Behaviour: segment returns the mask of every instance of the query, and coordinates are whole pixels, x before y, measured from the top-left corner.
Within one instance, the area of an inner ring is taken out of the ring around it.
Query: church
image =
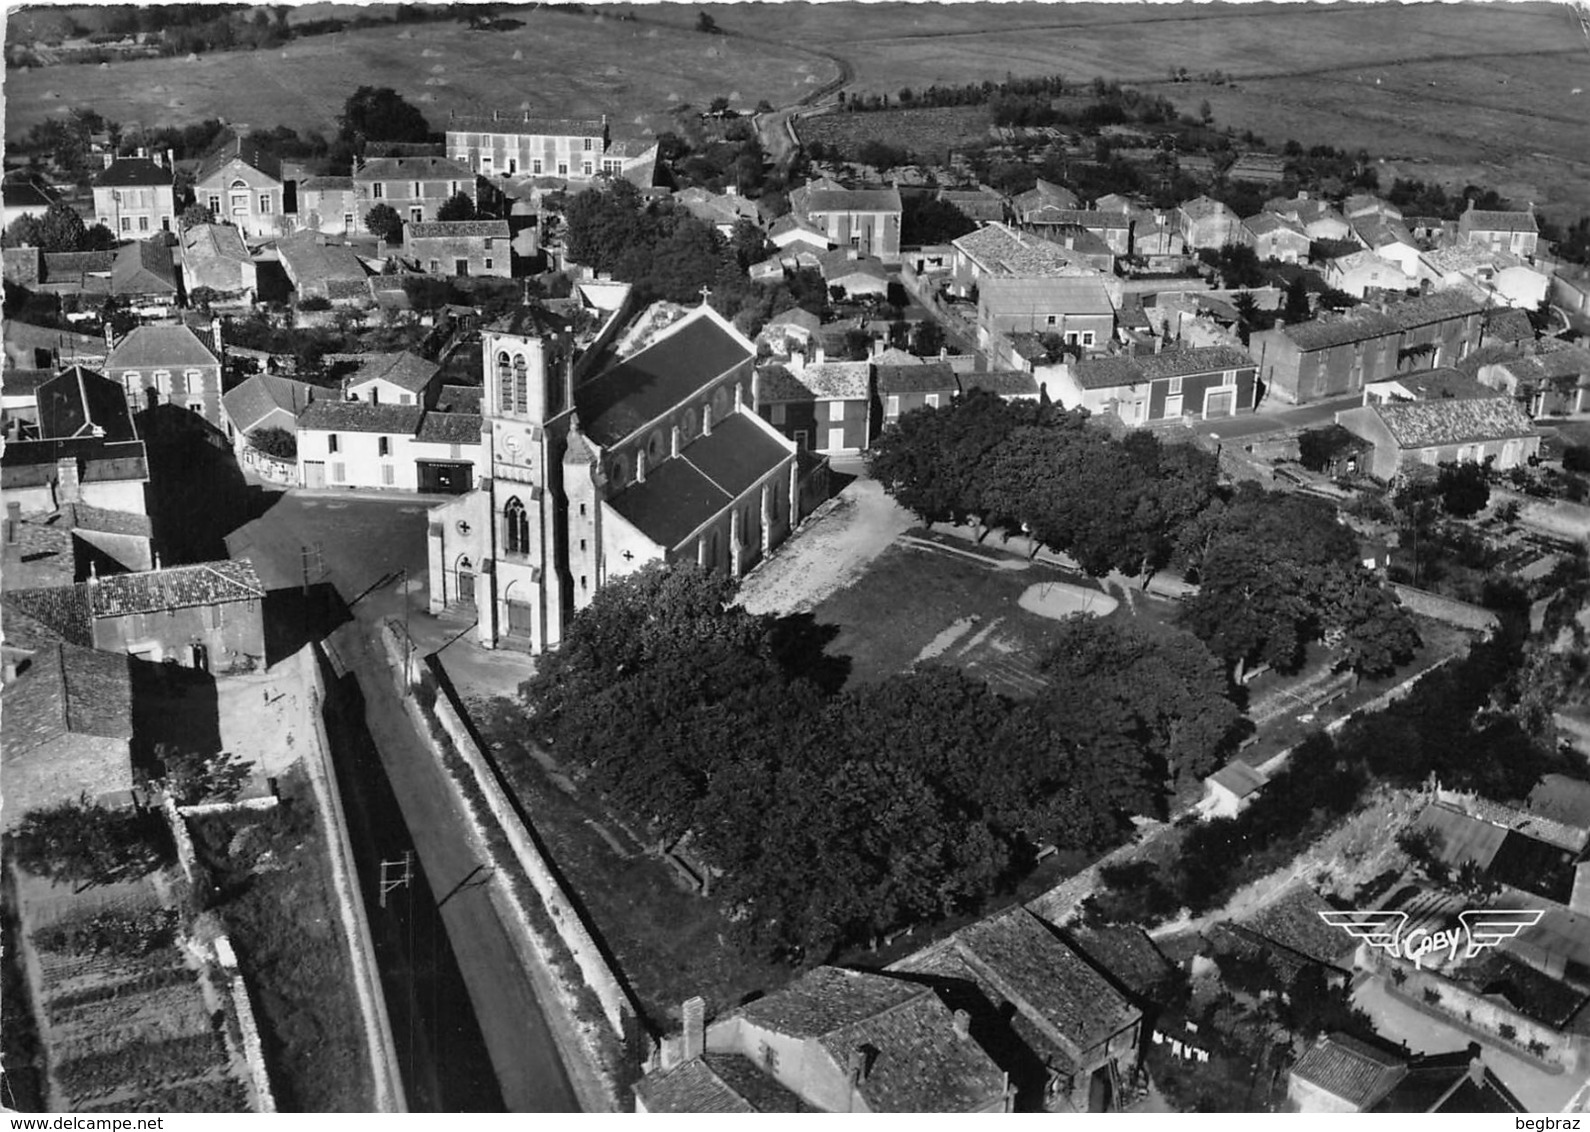
[[[633,352],[614,358],[606,352],[607,329],[582,352],[575,338],[576,317],[545,306],[525,306],[482,329],[482,441],[492,469],[476,489],[429,512],[429,607],[432,614],[474,617],[480,645],[538,652],[557,647],[570,619],[606,582],[655,561],[691,560],[738,577],[787,537],[802,516],[801,453],[756,413],[752,380],[755,346],[704,301]]]

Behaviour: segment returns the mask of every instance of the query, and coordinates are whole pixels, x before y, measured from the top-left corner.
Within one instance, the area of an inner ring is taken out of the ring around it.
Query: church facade
[[[491,470],[478,489],[429,511],[429,609],[437,615],[474,616],[479,643],[539,653],[560,643],[567,623],[609,581],[655,561],[689,560],[739,576],[786,538],[801,516],[801,496],[796,446],[760,418],[753,403],[754,345],[704,302],[637,351],[578,381],[577,349],[566,318],[544,308],[524,307],[483,330],[482,439]]]

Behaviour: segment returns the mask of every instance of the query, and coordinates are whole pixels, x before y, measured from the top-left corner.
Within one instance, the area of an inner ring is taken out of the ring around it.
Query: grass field
[[[722,28],[803,44],[845,57],[856,72],[850,90],[883,92],[1059,72],[1077,81],[1111,77],[1165,94],[1190,113],[1207,97],[1218,123],[1251,130],[1275,145],[1287,139],[1365,149],[1389,159],[1384,184],[1394,175],[1488,185],[1517,200],[1590,213],[1590,47],[1565,5],[1537,3],[1481,4],[1191,4],[1130,6],[1114,4],[789,4],[707,6]],[[1237,79],[1236,86],[1168,83],[1167,72],[1174,65],[1196,75],[1218,70]]]
[[[798,128],[803,143],[819,142],[826,146],[837,147],[853,160],[863,143],[874,140],[902,148],[927,160],[944,160],[948,151],[991,141],[992,110],[985,106],[970,106],[895,110],[870,113],[821,115],[803,119]]]
[[[769,45],[644,21],[624,22],[596,14],[525,8],[502,13],[525,24],[511,31],[477,31],[449,22],[370,28],[290,42],[278,51],[224,53],[103,65],[68,65],[6,73],[6,136],[14,139],[35,123],[74,108],[92,108],[126,125],[182,124],[214,116],[255,127],[288,126],[330,132],[346,98],[360,85],[391,86],[422,107],[435,130],[445,128],[448,111],[527,108],[546,116],[611,116],[617,133],[667,126],[669,106],[682,102],[703,106],[718,94],[739,101],[791,102],[834,75],[833,66],[818,58],[803,58]]]
[[[1047,681],[1037,673],[1037,659],[1054,639],[1058,622],[1023,609],[1018,602],[1030,587],[1055,580],[1097,589],[1097,583],[1046,564],[992,550],[972,550],[956,540],[922,537],[919,531],[895,544],[871,565],[860,579],[820,604],[815,611],[818,622],[840,629],[827,651],[851,658],[851,682],[885,679],[922,660],[957,667],[1001,693],[1017,698],[1041,692]],[[1136,618],[1139,623],[1163,623],[1174,611],[1172,604],[1135,594],[1136,614],[1124,604],[1111,618]]]

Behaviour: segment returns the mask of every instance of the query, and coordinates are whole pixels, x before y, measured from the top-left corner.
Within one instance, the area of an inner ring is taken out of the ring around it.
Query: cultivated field
[[[443,129],[449,111],[526,108],[545,116],[611,116],[617,133],[667,126],[669,106],[682,102],[703,106],[719,94],[740,102],[791,102],[835,75],[834,65],[816,57],[802,58],[775,46],[643,21],[627,22],[596,14],[525,8],[501,14],[525,25],[509,31],[477,31],[449,22],[371,28],[293,41],[276,51],[222,53],[101,65],[71,65],[6,72],[6,137],[15,139],[33,124],[75,108],[92,108],[126,125],[184,124],[214,116],[253,127],[289,126],[331,133],[344,102],[358,85],[391,86],[422,107],[434,129]]]
[[[856,73],[849,89],[876,93],[1058,72],[1082,82],[1102,75],[1164,93],[1188,113],[1207,97],[1218,120],[1277,144],[1287,139],[1359,148],[1393,159],[1385,174],[1486,184],[1516,199],[1590,213],[1590,46],[1565,4],[1191,4],[1131,6],[1112,4],[805,4],[709,5],[720,26],[838,54]],[[1167,81],[1172,66],[1196,76],[1218,70],[1237,79],[1235,87]]]
[[[991,141],[992,112],[988,106],[969,106],[896,110],[868,113],[820,115],[802,119],[798,128],[803,143],[817,142],[842,150],[848,158],[854,159],[859,148],[868,141],[877,141],[903,148],[925,160],[944,161],[949,151]]]

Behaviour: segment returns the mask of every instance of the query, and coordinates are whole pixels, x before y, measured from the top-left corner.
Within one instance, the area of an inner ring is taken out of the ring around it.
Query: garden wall
[[[1411,612],[1465,629],[1489,634],[1499,627],[1499,619],[1493,611],[1394,582],[1391,586],[1402,605]]]
[[[1576,1060],[1576,1051],[1573,1039],[1521,1014],[1502,1001],[1485,997],[1461,987],[1430,970],[1409,969],[1399,965],[1396,969],[1407,971],[1405,980],[1399,987],[1388,973],[1386,980],[1386,991],[1450,1021],[1455,1025],[1524,1059],[1542,1066],[1546,1071],[1556,1073]],[[1512,1028],[1513,1038],[1503,1038],[1500,1029],[1504,1025]],[[1440,997],[1433,1003],[1426,1000],[1426,990]],[[1383,968],[1392,965],[1390,960],[1382,961],[1377,957],[1375,962]]]

